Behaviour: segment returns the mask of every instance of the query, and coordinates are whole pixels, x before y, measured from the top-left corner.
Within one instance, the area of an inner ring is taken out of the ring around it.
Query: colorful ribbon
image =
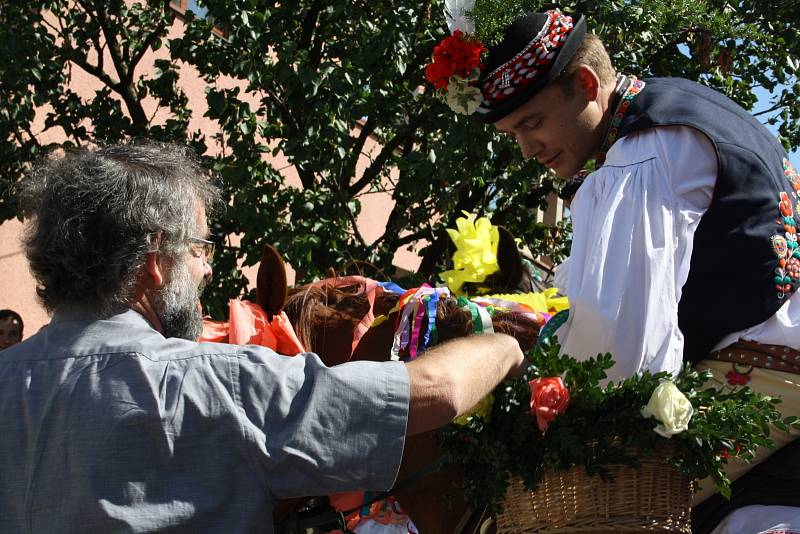
[[[401,287],[393,282],[390,281],[386,282],[379,282],[377,285],[391,292],[402,295],[407,291]]]
[[[449,290],[445,288],[435,288],[423,283],[421,287],[408,290],[404,292],[392,312],[399,312],[398,322],[394,334],[391,355],[391,360],[399,360],[401,350],[408,348],[410,359],[414,359],[421,353],[425,351],[430,344],[435,344],[438,340],[438,332],[436,328],[436,316],[438,304],[442,295],[449,296]],[[422,321],[427,317],[428,324],[424,332],[422,330]]]

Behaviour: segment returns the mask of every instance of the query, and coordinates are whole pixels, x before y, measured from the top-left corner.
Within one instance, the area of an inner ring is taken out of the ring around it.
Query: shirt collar
[[[97,321],[101,320],[122,323],[132,326],[143,326],[152,329],[153,327],[143,315],[125,305],[115,306],[109,314],[101,314],[95,309],[84,306],[76,305],[67,305],[57,309],[50,323]]]

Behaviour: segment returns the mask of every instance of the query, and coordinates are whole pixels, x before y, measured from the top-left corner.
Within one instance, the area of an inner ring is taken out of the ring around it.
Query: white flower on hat
[[[654,417],[662,423],[654,428],[655,432],[666,438],[687,430],[689,422],[694,412],[694,408],[687,398],[671,380],[663,380],[654,390],[647,405],[640,410],[643,417]]]
[[[449,30],[452,34],[456,30],[460,30],[465,33],[470,34],[475,32],[475,27],[474,22],[465,14],[474,8],[475,0],[445,0],[445,14]]]
[[[482,94],[479,88],[468,84],[478,75],[468,78],[462,78],[455,76],[451,77],[445,96],[445,101],[451,109],[457,113],[468,115],[473,114],[479,106],[482,98]]]

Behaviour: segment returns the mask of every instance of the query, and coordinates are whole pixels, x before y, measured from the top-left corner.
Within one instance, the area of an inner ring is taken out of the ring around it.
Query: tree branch
[[[69,46],[66,50],[68,53],[67,58],[85,71],[98,79],[114,91],[120,94],[122,93],[122,88],[120,83],[113,80],[105,71],[100,69],[99,66],[90,64],[87,60],[85,56],[72,55],[77,53],[77,51]]]
[[[300,137],[300,132],[299,126],[290,111],[286,106],[283,100],[275,97],[274,93],[268,93],[266,97],[272,108],[278,110],[282,120],[289,130],[288,134],[285,138]],[[316,178],[315,172],[304,169],[301,164],[292,162],[293,166],[297,172],[302,184],[305,189],[309,189],[313,188]]]
[[[366,122],[361,126],[361,130],[350,150],[349,158],[346,165],[342,168],[339,181],[343,188],[347,188],[350,179],[355,173],[357,167],[357,163],[366,142],[366,141],[374,130],[376,122],[374,114],[369,116]]]
[[[30,127],[30,124],[26,124],[24,127],[25,132],[26,132],[37,147],[42,147],[41,143],[38,140],[35,135],[32,131]]]
[[[417,241],[426,237],[427,231],[425,230],[421,230],[414,233],[408,234],[397,239],[392,242],[395,246],[395,250],[400,247]]]
[[[354,235],[357,240],[364,248],[367,244],[360,231],[355,217],[345,202],[345,211],[347,215],[348,219],[353,230]]]
[[[416,124],[419,119],[418,117],[412,117],[406,127],[401,129],[392,139],[383,146],[379,154],[367,169],[363,173],[361,178],[347,188],[348,193],[352,196],[365,187],[376,178],[384,166],[389,157],[400,145],[404,141],[416,131]]]
[[[116,41],[117,36],[110,26],[102,8],[94,8],[87,4],[86,0],[75,0],[92,19],[97,21],[102,31],[109,49],[110,54],[120,81],[120,85],[125,85],[129,82],[128,78],[129,74],[123,63],[118,43]]]
[[[89,64],[85,57],[69,58],[86,71],[99,79],[123,99],[131,119],[134,132],[139,135],[146,133],[148,120],[132,80],[133,71],[126,66],[120,54],[119,45],[116,41],[117,35],[109,24],[102,7],[93,8],[84,0],[75,0],[84,10],[89,17],[96,21],[101,28],[119,79],[119,83],[114,83],[108,74],[97,66]],[[100,48],[98,54],[104,53]]]
[[[751,114],[755,117],[756,117],[782,109],[784,107],[782,103],[780,102],[770,108],[765,110],[764,110]]]
[[[301,50],[306,50],[310,48],[312,38],[314,33],[317,28],[319,15],[323,4],[318,0],[310,7],[303,20],[302,25],[303,30],[299,41]]]
[[[165,21],[162,19],[157,28],[148,35],[144,40],[141,47],[136,50],[129,65],[130,71],[133,71],[146,53],[152,46],[155,41],[163,34],[166,29]]]

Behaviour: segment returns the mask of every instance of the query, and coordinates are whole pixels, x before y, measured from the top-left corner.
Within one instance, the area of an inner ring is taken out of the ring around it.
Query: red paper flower
[[[560,377],[549,377],[531,380],[529,384],[531,391],[530,409],[531,415],[535,416],[540,430],[545,431],[551,421],[555,419],[557,415],[566,411],[569,403],[569,393]]]
[[[453,34],[444,39],[440,44],[435,47],[433,57],[433,62],[426,67],[426,78],[438,89],[447,89],[450,77],[454,75],[466,78],[472,74],[476,68],[481,69],[482,65],[480,61],[481,54],[486,51],[486,47],[480,42],[457,29]]]

